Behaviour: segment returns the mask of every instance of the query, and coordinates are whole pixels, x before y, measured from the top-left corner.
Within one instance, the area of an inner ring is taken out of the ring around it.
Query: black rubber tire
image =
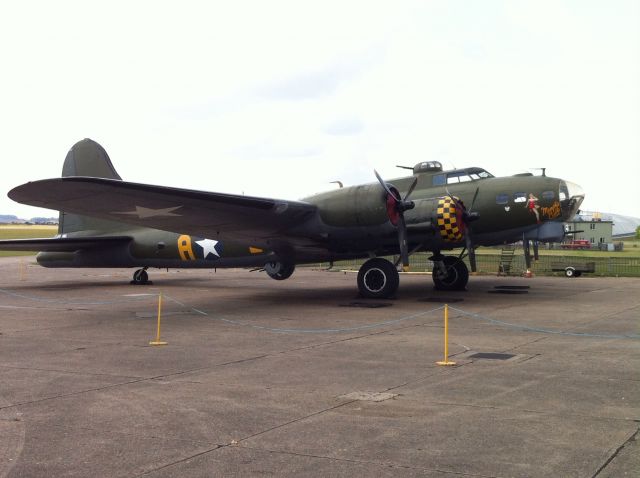
[[[146,284],[148,281],[148,273],[143,269],[139,269],[134,272],[133,277],[133,281],[137,284]]]
[[[392,263],[385,259],[379,258],[368,259],[360,268],[357,277],[357,284],[361,296],[368,298],[389,298],[395,294],[399,285],[399,275],[397,269]]]
[[[575,269],[571,267],[567,267],[565,270],[565,276],[569,278],[574,277],[576,273]]]
[[[266,263],[264,269],[270,277],[276,280],[284,280],[288,278],[292,275],[295,270],[295,264],[291,263],[277,262]]]
[[[469,277],[469,272],[465,263],[456,257],[452,256],[445,256],[443,261],[447,269],[447,273],[446,277],[440,277],[435,269],[432,274],[433,281],[436,289],[441,290],[465,290]]]

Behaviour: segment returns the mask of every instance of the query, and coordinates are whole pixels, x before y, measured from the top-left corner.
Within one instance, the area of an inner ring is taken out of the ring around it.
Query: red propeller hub
[[[399,199],[400,195],[396,188],[391,187],[390,190],[392,194],[387,193],[386,200],[386,206],[387,214],[391,223],[397,227],[401,212],[399,206]]]

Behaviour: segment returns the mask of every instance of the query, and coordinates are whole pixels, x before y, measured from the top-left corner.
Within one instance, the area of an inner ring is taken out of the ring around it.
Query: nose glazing
[[[562,211],[562,219],[565,221],[570,221],[577,214],[585,196],[584,191],[580,185],[567,181],[561,181],[559,194]]]

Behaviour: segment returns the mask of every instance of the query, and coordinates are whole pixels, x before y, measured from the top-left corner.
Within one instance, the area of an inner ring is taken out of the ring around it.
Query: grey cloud
[[[360,119],[356,118],[346,118],[337,120],[331,123],[325,127],[324,132],[327,134],[335,136],[352,136],[357,135],[364,130],[364,123]]]
[[[384,52],[373,48],[359,55],[356,59],[350,57],[348,61],[336,62],[321,69],[306,72],[274,82],[259,89],[257,95],[264,98],[278,100],[287,100],[292,101],[323,98],[329,96],[337,91],[340,86],[356,78],[384,56]]]

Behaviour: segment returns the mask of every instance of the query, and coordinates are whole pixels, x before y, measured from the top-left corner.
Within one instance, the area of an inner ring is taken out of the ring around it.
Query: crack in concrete
[[[592,478],[596,478],[619,454],[628,444],[636,440],[636,438],[640,432],[640,427],[626,440],[621,444],[603,464],[597,469]]]

